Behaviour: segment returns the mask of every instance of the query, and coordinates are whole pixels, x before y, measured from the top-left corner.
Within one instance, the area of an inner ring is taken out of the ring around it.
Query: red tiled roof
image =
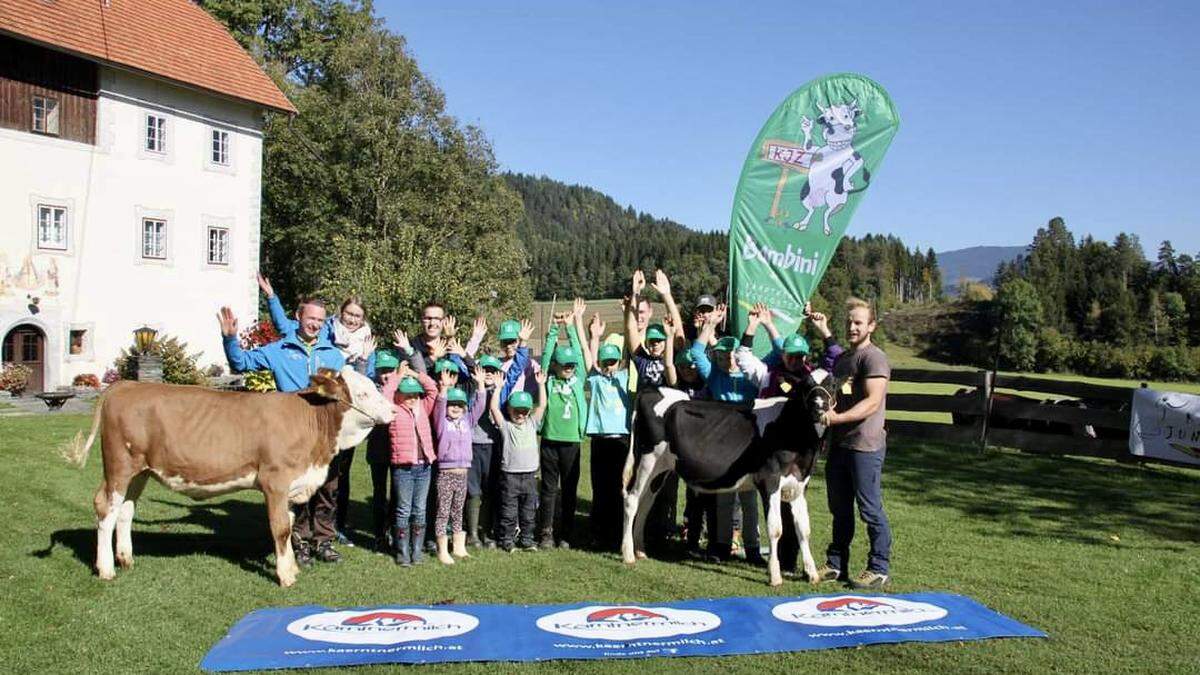
[[[279,111],[296,113],[295,107],[221,24],[191,0],[0,0],[0,33],[6,33],[98,61],[141,71],[197,88],[254,103]]]

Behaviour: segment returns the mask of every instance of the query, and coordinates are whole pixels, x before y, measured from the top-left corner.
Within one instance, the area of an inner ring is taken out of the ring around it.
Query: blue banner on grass
[[[849,594],[799,597],[750,597],[619,605],[587,603],[564,605],[492,605],[392,606],[335,610],[316,606],[262,609],[248,614],[206,655],[200,667],[210,671],[316,667],[385,663],[412,663],[711,656],[813,650],[885,643],[959,641],[1006,637],[1047,637],[1043,633],[995,612],[966,597],[938,592],[900,595]]]

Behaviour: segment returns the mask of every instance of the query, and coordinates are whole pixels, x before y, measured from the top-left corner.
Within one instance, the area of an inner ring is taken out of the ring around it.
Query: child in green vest
[[[585,433],[587,414],[584,386],[583,352],[580,340],[582,317],[587,307],[582,299],[576,298],[573,311],[557,313],[548,331],[542,358],[542,372],[548,372],[546,408],[541,427],[540,470],[538,525],[539,548],[569,548],[573,539],[573,529],[580,469],[579,462],[580,446]],[[558,345],[559,328],[565,326],[569,340],[569,345]]]

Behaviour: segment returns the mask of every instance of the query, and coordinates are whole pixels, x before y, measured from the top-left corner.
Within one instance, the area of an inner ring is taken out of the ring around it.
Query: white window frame
[[[144,152],[161,156],[166,156],[170,146],[170,126],[169,119],[165,114],[147,112],[144,116],[144,123],[142,129],[142,142],[141,147]],[[151,143],[151,134],[152,128],[154,132],[153,147]]]
[[[140,239],[141,257],[146,260],[162,262],[169,259],[169,222],[164,218],[142,216],[139,231],[141,235]],[[156,232],[147,238],[147,226],[152,224],[159,226],[155,228]],[[154,250],[148,254],[148,246],[154,246]]]
[[[205,257],[207,265],[222,267],[228,267],[232,265],[232,255],[231,251],[232,237],[231,231],[228,227],[217,225],[207,225],[205,236]],[[223,259],[214,259],[213,255],[214,249],[214,235],[223,236],[223,242],[217,245],[222,246],[224,254]]]
[[[60,104],[59,99],[48,96],[36,95],[32,97],[31,112],[31,130],[36,133],[54,136],[61,135]],[[42,112],[39,116],[39,108]],[[38,127],[41,121],[41,128]]]
[[[231,164],[231,154],[230,150],[232,134],[227,130],[214,127],[210,129],[210,160],[212,164],[223,167],[229,167]]]
[[[70,212],[67,206],[55,203],[38,202],[34,208],[35,218],[34,225],[36,248],[42,251],[67,252],[70,248]],[[43,218],[47,213],[51,219],[47,221],[53,227],[56,223],[56,215],[61,214],[60,233],[61,244],[54,242],[46,243],[43,237]]]

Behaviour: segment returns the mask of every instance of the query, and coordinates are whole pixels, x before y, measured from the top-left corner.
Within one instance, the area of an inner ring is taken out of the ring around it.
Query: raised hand
[[[724,321],[727,313],[727,304],[721,303],[708,315],[706,322],[712,325],[718,325]]]
[[[472,372],[472,377],[478,389],[482,390],[486,387],[485,372],[482,366],[476,365]]]
[[[443,321],[443,334],[449,337],[452,337],[456,335],[457,323],[456,318],[452,315],[447,315]]]
[[[664,318],[662,322],[663,328],[669,342],[673,336],[677,334],[677,328],[672,318],[668,316]]]
[[[597,337],[602,337],[606,328],[606,323],[602,321],[598,312],[593,314],[589,327],[590,335]]]
[[[574,299],[572,320],[577,318],[580,319],[585,315],[587,306],[586,301],[582,298],[578,297]]]
[[[646,285],[646,281],[645,276],[642,270],[638,269],[634,271],[632,279],[632,298],[635,299],[640,297]]]
[[[396,377],[401,378],[413,376],[413,372],[410,365],[407,361],[401,361],[399,368],[395,371]]]
[[[405,352],[411,352],[412,350],[411,343],[408,337],[404,331],[400,329],[396,329],[393,334],[394,342],[393,340],[393,345]]]
[[[535,373],[535,380],[539,385],[544,386],[546,383],[548,378],[546,370],[540,370]]]
[[[829,328],[827,315],[820,312],[811,312],[808,317],[812,324],[825,339],[827,339],[832,335],[832,331]]]
[[[761,322],[761,318],[759,308],[761,304],[754,304],[748,312],[748,324],[747,331],[752,332]]]
[[[652,287],[664,298],[671,296],[671,287],[667,274],[661,269],[657,269],[655,272],[655,278]]]
[[[264,276],[260,271],[256,275],[257,281],[260,288],[264,295],[269,298],[275,295],[273,288],[268,278]]]
[[[553,319],[553,323],[558,324],[566,324],[569,320],[571,316],[571,313],[563,311],[559,311],[554,313]]]
[[[451,337],[446,344],[446,349],[448,353],[455,354],[461,357],[465,357],[467,353],[465,349],[456,337]]]
[[[233,337],[237,335],[238,320],[229,306],[222,306],[217,314],[222,335],[226,337]]]
[[[374,335],[371,335],[364,340],[362,358],[367,358],[377,350],[377,341]]]
[[[482,316],[477,316],[474,320],[472,330],[472,339],[477,339],[481,340],[486,335],[488,328],[486,319]]]
[[[445,392],[456,384],[457,379],[452,371],[444,370],[439,373],[439,385],[442,391]]]
[[[521,322],[521,327],[518,335],[521,342],[527,343],[532,336],[534,331],[534,324],[529,319],[523,319]]]
[[[765,303],[759,303],[755,305],[759,318],[759,322],[765,326],[774,328],[774,319],[772,310]]]
[[[438,337],[438,338],[431,340],[426,343],[429,349],[430,357],[435,361],[444,358],[447,352],[447,344],[446,339],[442,337]]]

